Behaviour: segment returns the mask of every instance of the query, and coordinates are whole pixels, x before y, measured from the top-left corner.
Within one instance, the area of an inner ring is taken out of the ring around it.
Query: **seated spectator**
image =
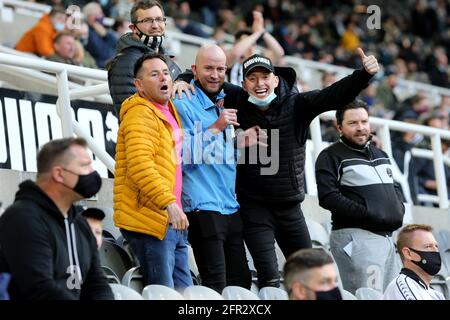
[[[423,139],[423,135],[410,131],[405,132],[394,132],[392,135],[392,154],[398,166],[404,177],[408,181],[410,192],[412,202],[416,205],[420,205],[417,198],[418,182],[416,171],[417,169],[417,161],[420,159],[415,159],[412,155],[411,149],[417,146]],[[405,116],[396,120],[408,123],[417,124],[417,120]]]
[[[437,183],[435,175],[433,160],[420,158],[415,161],[415,167],[418,180],[418,193],[436,195],[437,193]],[[446,120],[445,115],[440,112],[440,110],[433,110],[432,112],[426,113],[421,116],[422,124],[428,126],[439,129],[446,129]],[[450,166],[444,165],[447,188],[449,199],[450,197]],[[427,137],[419,144],[418,148],[432,149],[432,145],[429,137]],[[442,154],[449,153],[450,141],[446,140],[441,140],[441,146]],[[427,205],[426,203],[422,205]]]
[[[354,22],[354,19],[350,18],[345,22],[346,28],[342,36],[340,43],[341,47],[342,47],[348,51],[352,52],[353,51],[360,46],[360,40],[359,35],[360,31],[355,20]]]
[[[19,51],[31,53],[44,57],[49,56],[54,54],[53,40],[57,33],[65,29],[66,18],[66,13],[64,7],[54,7],[48,14],[44,14],[35,26],[34,26],[23,35],[16,45],[15,49]]]
[[[87,44],[85,44],[86,50],[91,54],[99,68],[105,68],[106,62],[115,55],[115,49],[117,40],[113,32],[107,29],[103,24],[104,14],[99,4],[94,2],[89,2],[83,9],[86,21],[89,27],[89,34]]]
[[[440,104],[437,109],[443,114],[446,119],[446,122],[445,129],[449,130],[450,128],[450,96],[445,96],[445,95],[441,97],[441,101]]]
[[[74,60],[75,52],[75,38],[72,32],[67,30],[59,33],[55,37],[53,42],[54,50],[54,54],[46,57],[47,60],[57,62],[74,65],[80,65]]]
[[[92,166],[92,160],[86,148],[87,144],[83,138],[66,138],[52,140],[43,146],[37,156],[37,182],[28,180],[21,183],[13,203],[0,218],[0,272],[7,272],[11,274],[11,283],[8,290],[11,299],[24,300],[69,300],[114,299],[106,278],[100,267],[100,261],[95,240],[86,221],[80,217],[73,204],[78,201],[92,197],[100,190],[102,179]]]
[[[101,210],[97,208],[88,208],[81,213],[86,219],[96,240],[98,250],[101,247],[103,239],[103,231],[102,222],[105,217],[105,213]]]
[[[398,109],[395,115],[394,120],[399,118],[406,117],[418,120],[421,115],[429,112],[430,108],[429,99],[424,95],[419,92],[412,97],[407,99],[403,102],[402,107]]]
[[[411,224],[404,227],[399,233],[397,243],[397,249],[399,253],[404,267],[396,278],[390,282],[384,293],[384,300],[445,300],[445,297],[439,292],[430,287],[430,283],[434,275],[438,273],[441,267],[441,257],[439,252],[438,245],[433,235],[431,226],[422,224]]]
[[[386,118],[392,118],[396,112],[398,112],[400,105],[399,101],[394,91],[394,90],[398,83],[398,77],[396,73],[394,68],[387,68],[384,73],[385,77],[378,86],[376,92],[376,99],[380,104],[370,112],[375,115]]]
[[[84,67],[96,69],[99,67],[96,64],[95,59],[91,56],[89,52],[86,51],[80,41],[76,40],[75,43],[75,53],[73,59],[75,63]]]
[[[83,21],[77,29],[73,30],[75,35],[77,39],[75,42],[75,54],[73,59],[78,65],[82,65],[84,67],[96,69],[98,68],[94,58],[92,56],[84,47],[88,42],[89,34],[89,26]]]
[[[284,268],[284,283],[289,295],[289,300],[343,300],[339,289],[337,286],[337,276],[336,267],[331,256],[322,249],[316,248],[311,249],[302,249],[292,254],[286,261]]]
[[[201,25],[190,19],[190,9],[189,2],[185,1],[182,1],[179,6],[178,10],[174,14],[174,19],[176,27],[184,33],[204,38],[209,38],[209,34],[206,33],[201,27]]]
[[[428,75],[432,85],[441,87],[450,88],[450,82],[449,75],[450,67],[448,63],[448,59],[446,51],[443,47],[438,47],[435,51],[433,56],[434,62],[434,66],[429,70]]]
[[[122,19],[123,18],[117,18],[114,23],[112,27],[112,29],[115,35],[117,40],[119,39],[125,34],[131,31],[129,27],[129,26],[131,23],[130,21]]]

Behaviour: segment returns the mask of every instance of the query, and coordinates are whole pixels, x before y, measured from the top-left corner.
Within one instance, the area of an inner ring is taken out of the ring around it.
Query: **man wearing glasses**
[[[150,53],[159,53],[165,55],[172,79],[175,79],[181,71],[177,64],[171,60],[172,57],[166,55],[162,46],[166,25],[166,20],[162,6],[158,1],[148,0],[140,0],[135,3],[130,12],[131,20],[130,29],[133,31],[125,34],[119,39],[116,50],[116,55],[108,67],[108,82],[110,91],[114,104],[117,115],[119,115],[120,107],[123,101],[137,91],[134,84],[133,68],[137,60],[145,54]]]

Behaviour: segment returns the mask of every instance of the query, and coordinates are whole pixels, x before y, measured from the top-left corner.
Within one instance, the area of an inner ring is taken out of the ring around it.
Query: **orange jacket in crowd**
[[[26,32],[18,42],[15,49],[23,52],[27,52],[35,54],[39,56],[47,56],[54,55],[53,40],[57,33],[48,14],[45,14],[38,22],[36,25]]]

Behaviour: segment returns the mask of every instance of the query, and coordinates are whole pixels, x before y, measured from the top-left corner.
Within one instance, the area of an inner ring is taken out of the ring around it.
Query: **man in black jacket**
[[[305,145],[310,122],[322,112],[342,108],[354,99],[379,69],[377,61],[373,56],[367,57],[360,48],[359,51],[364,68],[322,90],[299,93],[295,87],[296,74],[292,68],[274,68],[269,58],[257,55],[252,56],[243,63],[244,82],[237,102],[239,127],[244,130],[256,125],[267,130],[269,148],[271,151],[269,164],[260,157],[257,161],[250,159],[253,153],[250,149],[245,160],[238,164],[237,175],[237,194],[243,220],[245,241],[252,256],[257,270],[259,286],[279,286],[280,277],[275,250],[275,239],[286,257],[299,249],[311,247],[311,241],[300,205],[304,198],[304,175]]]
[[[180,74],[181,70],[177,64],[164,51],[163,44],[166,25],[163,8],[158,1],[148,0],[139,0],[133,6],[130,13],[132,25],[130,25],[131,33],[125,34],[119,39],[116,50],[118,52],[108,67],[108,83],[114,106],[118,117],[122,102],[137,91],[134,85],[134,77],[133,73],[135,62],[145,54],[150,53],[159,53],[165,55],[172,79],[175,79]]]
[[[396,277],[400,269],[400,265],[391,236],[392,232],[400,227],[402,223],[404,212],[403,198],[400,191],[394,183],[390,160],[386,153],[374,146],[370,140],[370,126],[367,105],[362,101],[356,100],[336,112],[337,123],[341,136],[338,141],[321,152],[316,163],[316,177],[318,190],[319,202],[322,207],[331,211],[333,227],[330,239],[330,247],[339,269],[344,288],[353,293],[360,287],[371,287],[382,292],[392,279]]]
[[[21,183],[14,202],[5,212],[0,219],[0,272],[8,272],[12,276],[9,291],[11,299],[34,300],[113,299],[112,292],[100,267],[96,241],[86,221],[76,211],[73,205],[75,201],[91,197],[97,193],[101,186],[101,177],[92,167],[92,161],[86,149],[86,140],[79,138],[68,138],[51,141],[43,146],[37,157],[37,182],[28,180]]]

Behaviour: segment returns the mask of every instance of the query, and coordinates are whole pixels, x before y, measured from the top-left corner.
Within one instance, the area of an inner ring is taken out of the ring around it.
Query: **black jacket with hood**
[[[100,266],[99,257],[95,239],[85,219],[75,211],[74,207],[70,208],[68,219],[64,217],[52,200],[33,182],[29,180],[21,183],[14,202],[4,213],[0,219],[0,272],[7,272],[12,275],[9,291],[11,299],[30,300],[46,300],[113,299],[113,295],[106,278]],[[81,283],[75,272],[70,272],[78,268],[70,266],[78,266],[81,273]]]
[[[117,44],[116,55],[108,66],[108,83],[111,96],[113,100],[116,115],[119,119],[121,105],[124,100],[135,93],[137,90],[134,85],[134,67],[137,60],[145,54],[150,53],[155,53],[155,50],[133,37],[133,33],[127,33],[120,38]],[[162,47],[158,50],[161,54],[165,55],[172,78],[175,80],[182,70],[178,66],[172,59],[173,56],[166,55]]]
[[[324,89],[298,93],[295,83],[296,77],[295,71],[291,68],[276,68],[274,73],[279,76],[279,84],[275,91],[277,96],[270,105],[269,109],[263,111],[248,101],[248,93],[242,90],[239,96],[237,117],[241,129],[245,130],[256,125],[267,130],[269,138],[268,156],[272,161],[268,164],[264,164],[259,161],[253,164],[247,159],[244,164],[238,164],[237,171],[237,194],[240,202],[245,198],[277,205],[282,203],[288,205],[302,202],[305,196],[304,185],[305,146],[311,121],[317,116],[324,112],[341,108],[353,101],[356,97],[367,85],[372,76],[363,69],[355,71],[350,75]],[[278,169],[275,174],[262,174],[261,168],[274,167],[274,162],[278,161]],[[275,142],[270,139],[272,130],[278,130],[279,136],[278,146],[272,146]],[[271,147],[274,147],[275,154],[270,154]],[[250,155],[252,151],[248,151],[246,156]]]
[[[316,163],[316,176],[318,191],[319,203],[322,207],[331,211],[332,216],[333,230],[345,228],[358,228],[377,233],[388,234],[402,226],[404,211],[403,197],[399,188],[394,181],[390,160],[386,153],[373,145],[370,141],[364,146],[360,147],[341,137],[339,141],[324,149],[320,154]]]

